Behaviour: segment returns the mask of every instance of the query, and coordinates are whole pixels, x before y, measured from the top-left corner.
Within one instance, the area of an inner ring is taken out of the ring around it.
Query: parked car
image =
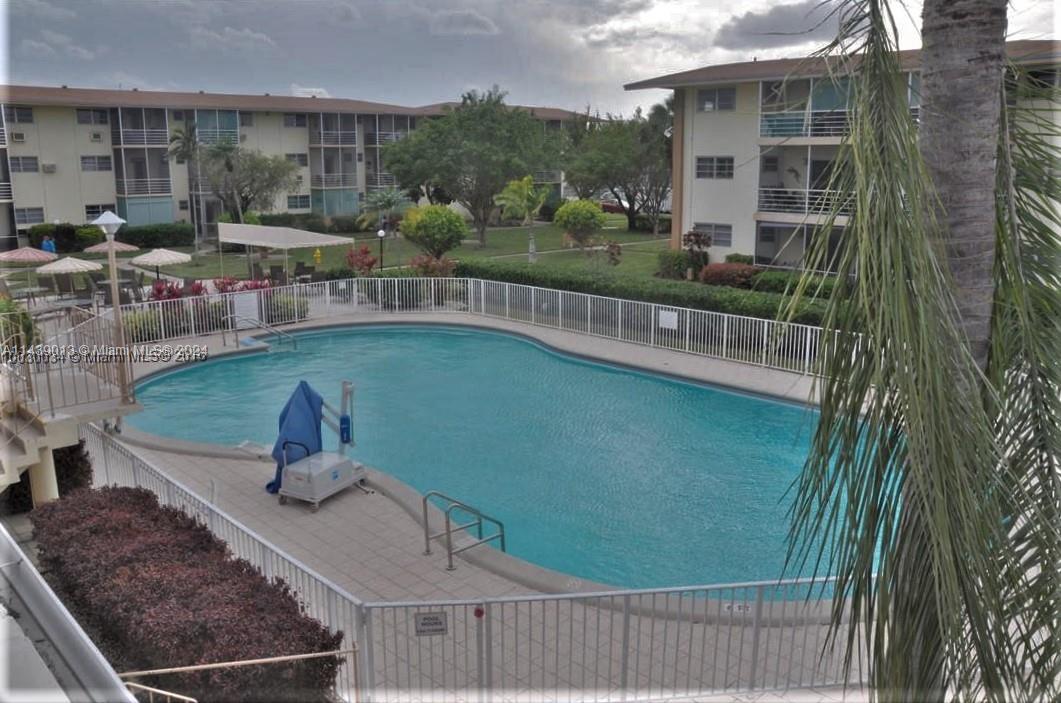
[[[616,199],[601,199],[600,204],[603,211],[607,213],[612,213],[621,214],[625,212],[621,204]]]

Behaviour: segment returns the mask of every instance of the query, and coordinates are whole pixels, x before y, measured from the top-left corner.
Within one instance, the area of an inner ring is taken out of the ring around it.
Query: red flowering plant
[[[409,262],[409,266],[413,268],[419,276],[426,277],[452,277],[456,266],[456,262],[444,256],[437,258],[428,254],[422,254],[412,258]]]
[[[270,279],[261,279],[259,280],[249,280],[243,281],[233,290],[242,291],[249,291],[267,289],[271,287]]]
[[[149,300],[155,301],[180,299],[183,295],[182,287],[174,283],[160,279],[153,282]]]
[[[240,282],[239,280],[232,277],[223,277],[214,279],[213,283],[216,291],[219,293],[227,293],[239,290]]]
[[[345,257],[347,267],[353,270],[360,276],[366,276],[370,274],[378,262],[378,258],[372,255],[371,251],[367,245],[363,245],[358,249],[351,248],[347,253]]]

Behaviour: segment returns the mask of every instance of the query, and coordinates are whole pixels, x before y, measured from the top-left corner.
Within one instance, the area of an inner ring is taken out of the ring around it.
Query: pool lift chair
[[[279,505],[286,504],[289,498],[310,502],[312,512],[316,512],[323,500],[353,485],[362,483],[367,475],[364,465],[353,461],[345,456],[347,446],[354,446],[351,421],[353,386],[349,381],[343,381],[340,410],[322,400],[321,421],[339,436],[338,452],[321,451],[314,453],[302,442],[286,439],[282,445],[282,464],[280,485],[277,492]],[[299,446],[307,456],[288,464],[288,446]]]

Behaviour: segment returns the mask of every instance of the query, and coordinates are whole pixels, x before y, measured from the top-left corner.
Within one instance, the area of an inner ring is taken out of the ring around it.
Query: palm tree
[[[362,213],[358,219],[359,226],[366,227],[371,227],[385,218],[389,226],[393,215],[402,211],[412,203],[404,192],[395,188],[387,188],[373,191],[366,196],[363,202]]]
[[[228,140],[221,140],[209,148],[206,158],[215,165],[220,166],[222,176],[219,194],[232,214],[238,218],[237,223],[242,224],[244,221],[242,204],[240,194],[236,188],[236,180],[235,175],[240,158],[240,147],[235,142]]]
[[[530,227],[550,194],[550,186],[535,186],[532,175],[523,178],[510,181],[502,191],[494,197],[494,202],[502,208],[502,215],[507,218],[520,219],[523,226]],[[536,245],[533,229],[528,229],[528,260],[531,264],[536,261]]]
[[[887,0],[845,0],[839,7],[840,37],[826,48],[831,69],[856,75],[843,168],[834,169],[829,188],[852,194],[817,228],[807,268],[840,270],[834,291],[827,304],[819,362],[820,417],[793,504],[790,568],[834,573],[832,641],[844,648],[849,668],[860,651],[867,656],[874,694],[887,700],[1058,700],[1061,665],[1061,537],[1059,533],[1061,418],[1061,220],[1056,169],[1060,129],[1032,109],[1008,106],[1003,87],[1005,11],[1004,0],[925,0],[921,134],[909,112],[893,19]],[[838,249],[830,254],[828,239],[841,205],[854,208]],[[806,275],[793,292],[797,302],[813,281]]]
[[[195,198],[191,190],[194,186],[193,172],[198,173],[198,163],[200,144],[195,123],[189,121],[185,128],[175,128],[169,140],[168,155],[178,161],[183,161],[187,164],[189,188],[189,199]],[[197,204],[193,202],[192,213],[192,218],[196,234],[196,252],[198,252],[201,239],[201,198]]]

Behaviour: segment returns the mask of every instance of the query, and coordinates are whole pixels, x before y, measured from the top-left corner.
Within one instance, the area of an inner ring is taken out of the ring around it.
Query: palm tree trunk
[[[991,277],[995,263],[996,159],[1000,122],[1000,94],[1005,54],[1007,0],[925,0],[922,17],[922,54],[920,147],[943,209],[940,219],[946,227],[946,259],[955,283],[955,295],[972,354],[982,370],[987,364],[994,288]]]

